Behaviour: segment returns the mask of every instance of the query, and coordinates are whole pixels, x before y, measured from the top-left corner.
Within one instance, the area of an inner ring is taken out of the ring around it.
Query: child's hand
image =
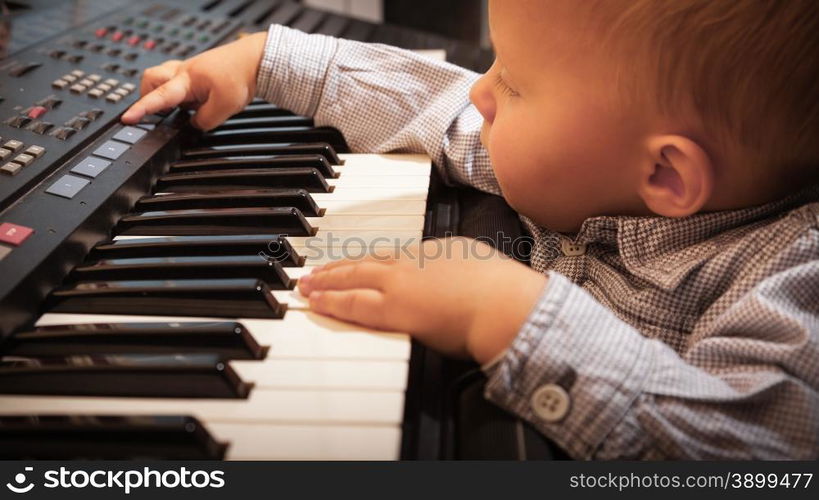
[[[319,268],[299,281],[299,290],[309,298],[311,308],[316,312],[380,329],[409,332],[420,341],[437,350],[450,355],[472,357],[481,364],[489,361],[509,345],[527,317],[546,283],[546,277],[499,253],[486,244],[466,238],[451,238],[444,240],[430,240],[412,250],[412,255],[386,256],[371,256],[363,260],[335,262]]]
[[[232,43],[212,49],[185,61],[172,60],[146,70],[141,81],[141,99],[132,105],[122,116],[122,122],[129,124],[139,123],[143,116],[180,105],[184,105],[197,110],[191,121],[194,126],[204,130],[212,129],[240,110],[251,101],[255,94],[257,73],[266,40],[266,33],[257,33],[242,38]]]

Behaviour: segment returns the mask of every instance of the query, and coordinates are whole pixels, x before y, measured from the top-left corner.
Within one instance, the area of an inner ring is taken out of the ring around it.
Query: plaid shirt
[[[765,206],[674,219],[658,217],[596,217],[586,220],[577,234],[566,237],[521,218],[535,239],[532,267],[549,275],[548,284],[510,348],[484,369],[489,378],[485,395],[492,401],[528,421],[576,458],[816,459],[819,450],[819,185]],[[355,152],[426,152],[449,181],[464,183],[494,194],[500,194],[488,157],[478,140],[482,119],[466,97],[477,74],[392,47],[339,40],[271,26],[258,78],[258,95],[298,113],[314,116],[317,124],[338,127]]]

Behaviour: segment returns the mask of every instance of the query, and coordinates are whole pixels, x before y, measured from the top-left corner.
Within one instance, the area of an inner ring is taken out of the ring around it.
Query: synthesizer
[[[455,232],[456,202],[437,184],[428,159],[414,155],[352,155],[340,133],[258,100],[214,130],[204,134],[191,128],[183,109],[155,115],[136,126],[123,126],[117,119],[138,97],[140,72],[169,58],[184,58],[276,22],[306,31],[420,49],[441,49],[475,70],[488,63],[485,52],[441,37],[378,25],[306,8],[297,2],[220,0],[185,2],[170,1],[147,4],[64,2],[33,2],[30,10],[15,12],[0,69],[0,423],[0,457],[12,458],[390,459],[440,457],[442,372],[459,372],[400,333],[370,331],[314,315],[293,289],[297,278],[325,261],[332,246],[326,235],[368,243],[379,239],[394,242]],[[75,15],[68,28],[56,21],[26,30],[27,19],[66,18],[66,11]]]

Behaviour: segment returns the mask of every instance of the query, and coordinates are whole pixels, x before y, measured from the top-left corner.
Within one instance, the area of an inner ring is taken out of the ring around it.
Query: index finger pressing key
[[[181,76],[177,76],[169,80],[141,98],[130,107],[122,116],[122,122],[131,124],[139,122],[144,116],[155,113],[164,109],[172,108],[177,106],[184,101],[188,95],[189,87],[187,79]]]

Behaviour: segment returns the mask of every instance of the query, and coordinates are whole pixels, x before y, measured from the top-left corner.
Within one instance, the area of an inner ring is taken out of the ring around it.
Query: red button
[[[123,39],[124,35],[125,36],[123,32],[119,31],[116,31],[116,32],[112,34],[111,39],[116,42],[118,42]]]
[[[13,245],[18,246],[30,236],[34,231],[27,227],[9,223],[2,223],[0,226],[0,242],[4,242]]]
[[[127,43],[132,46],[136,46],[141,41],[141,37],[134,35],[127,40]]]
[[[153,40],[149,40],[145,42],[144,47],[145,49],[149,50],[153,50],[156,46],[157,42]]]
[[[104,27],[96,29],[95,32],[95,36],[98,38],[102,38],[106,36],[108,32],[108,29]]]
[[[27,115],[29,118],[36,119],[40,118],[41,116],[47,112],[47,108],[46,108],[42,106],[33,106],[29,111]]]

